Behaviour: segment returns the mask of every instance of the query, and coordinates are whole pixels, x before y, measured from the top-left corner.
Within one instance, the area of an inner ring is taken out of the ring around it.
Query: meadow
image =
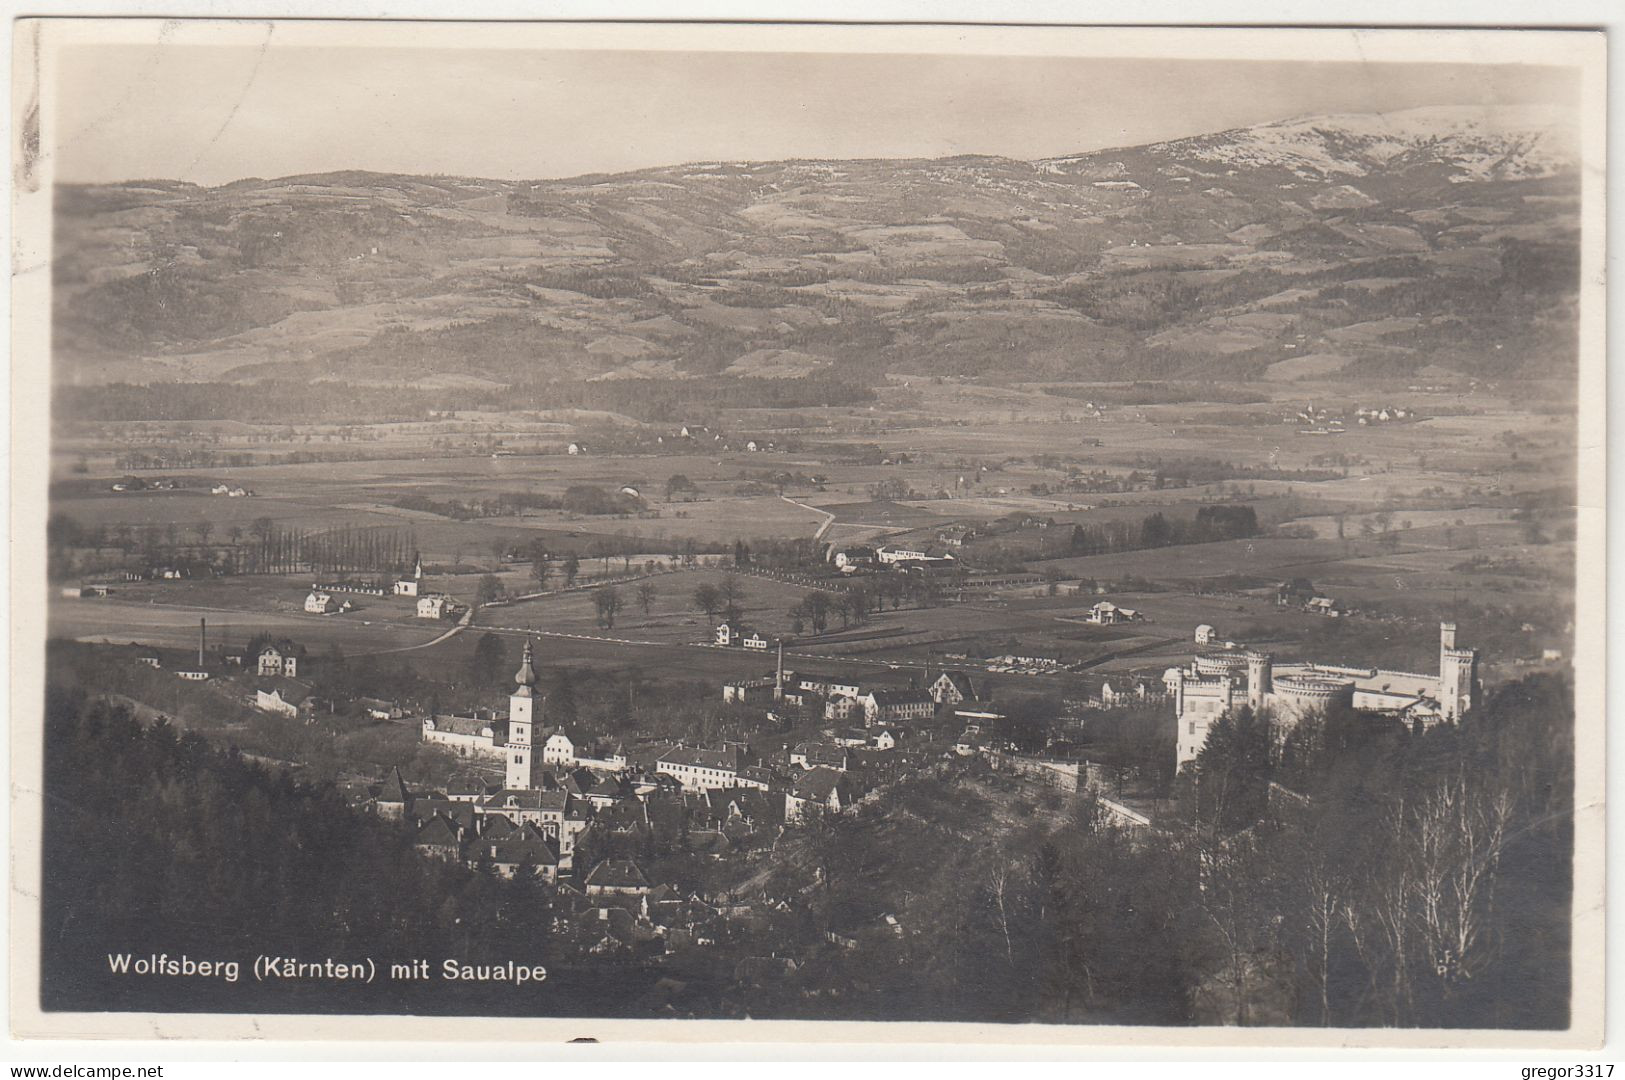
[[[743,409],[709,418],[716,429],[769,434],[783,449],[760,454],[677,439],[677,426],[606,415],[475,413],[424,423],[375,425],[352,444],[332,426],[187,425],[168,434],[220,448],[359,447],[369,459],[156,471],[189,484],[181,491],[111,493],[118,446],[162,442],[164,425],[104,424],[67,431],[52,460],[60,492],[51,509],[89,525],[174,528],[184,546],[207,520],[216,546],[261,518],[305,531],[372,524],[408,528],[432,571],[423,588],[471,603],[487,573],[510,595],[537,591],[528,563],[499,556],[539,540],[551,553],[580,555],[579,588],[565,591],[557,566],[543,596],[478,611],[473,630],[404,654],[431,670],[458,671],[483,628],[546,634],[550,658],[591,669],[629,665],[675,680],[761,674],[771,659],[708,646],[713,622],[693,605],[694,588],[722,580],[720,568],[673,569],[685,551],[702,562],[731,560],[733,543],[822,536],[830,544],[904,542],[933,546],[942,527],[1026,516],[1071,523],[1137,522],[1152,512],[1183,520],[1216,501],[1253,506],[1265,534],[1248,539],[1028,562],[1059,588],[1016,587],[968,602],[905,607],[791,642],[801,665],[819,660],[903,679],[949,652],[1050,651],[1099,673],[1180,661],[1195,625],[1245,626],[1282,650],[1319,633],[1310,615],[1273,605],[1273,584],[1300,577],[1369,618],[1433,621],[1453,611],[1501,610],[1539,630],[1504,644],[1524,655],[1561,635],[1567,604],[1549,601],[1571,576],[1572,547],[1550,522],[1538,539],[1513,514],[1520,502],[1572,479],[1572,438],[1565,427],[1484,386],[1422,391],[1383,383],[1357,395],[1346,383],[1214,385],[1214,399],[1119,405],[1124,386],[989,385],[893,376],[868,406]],[[300,610],[313,574],[172,581],[125,587],[111,601],[50,600],[52,633],[84,639],[186,645],[203,615],[225,636],[269,627],[314,645],[359,653],[421,646],[449,628],[419,623],[409,600],[357,596],[355,612],[318,618]],[[557,497],[579,485],[638,491],[645,509],[638,515],[582,515],[549,508],[456,520],[411,501],[476,504],[505,494]],[[1101,493],[1065,491],[1070,472],[1147,476],[1160,462],[1219,461],[1264,478]],[[1401,400],[1430,420],[1357,428],[1332,438],[1301,435],[1294,411]],[[807,589],[757,575],[742,575],[745,622],[770,637],[791,636],[788,611]],[[1147,623],[1106,632],[1078,621],[1095,596],[1071,591],[1084,580],[1108,583],[1110,599],[1146,612]],[[628,580],[613,630],[601,623],[593,584],[650,571],[655,594],[646,614]],[[217,480],[253,488],[254,498],[231,499],[203,494]],[[1036,529],[975,540],[1021,551]],[[1331,480],[1270,479],[1268,470],[1330,472]],[[570,439],[588,442],[588,454],[561,453]],[[591,556],[611,544],[624,553],[607,561]],[[477,447],[514,446],[497,457]],[[1098,392],[1100,413],[1084,408]]]

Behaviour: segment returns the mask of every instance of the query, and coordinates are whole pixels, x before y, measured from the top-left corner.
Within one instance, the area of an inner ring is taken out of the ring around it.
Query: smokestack
[[[200,618],[200,630],[198,654],[198,664],[200,669],[204,668],[205,660],[206,638],[206,618]]]

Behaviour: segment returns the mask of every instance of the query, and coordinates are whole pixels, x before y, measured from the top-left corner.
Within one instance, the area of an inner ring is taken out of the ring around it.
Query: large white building
[[[710,788],[725,788],[738,786],[739,758],[731,751],[677,746],[661,754],[656,765],[657,772],[671,776],[679,782],[685,791],[703,791]]]
[[[1177,765],[1194,760],[1205,743],[1209,728],[1218,717],[1244,705],[1267,712],[1279,722],[1289,723],[1338,703],[1363,711],[1428,723],[1458,720],[1481,695],[1477,650],[1456,647],[1456,625],[1441,622],[1439,674],[1433,675],[1312,662],[1276,663],[1271,655],[1257,652],[1222,652],[1197,655],[1188,669],[1170,668],[1163,679],[1178,718]]]
[[[508,735],[508,718],[506,714],[488,709],[475,709],[466,713],[429,715],[422,721],[422,738],[424,742],[448,747],[463,757],[505,758]]]

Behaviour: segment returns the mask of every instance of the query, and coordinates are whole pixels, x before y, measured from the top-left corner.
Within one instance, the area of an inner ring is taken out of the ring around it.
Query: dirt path
[[[429,648],[447,641],[472,625],[475,609],[471,606],[452,628],[429,641],[413,645],[364,653],[357,653],[358,656],[367,655],[380,655],[393,654]]]
[[[795,506],[823,516],[824,520],[814,533],[812,538],[815,542],[823,540],[827,533],[836,522],[836,515],[831,512],[794,499],[788,496],[780,495],[781,499]]]

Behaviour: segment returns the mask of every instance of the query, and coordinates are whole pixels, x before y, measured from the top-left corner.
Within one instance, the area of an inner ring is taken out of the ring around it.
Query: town
[[[57,191],[53,370],[43,562],[24,596],[44,619],[43,784],[41,885],[42,1008],[67,1012],[149,1009],[148,986],[108,975],[108,956],[375,958],[393,980],[239,980],[228,1005],[237,1012],[1350,1028],[1566,1028],[1576,820],[1575,684],[1585,527],[1576,372],[1581,179],[1543,110],[1489,118],[1421,96],[1414,114],[1341,113],[1029,161],[969,149],[963,157],[689,161],[547,179],[283,169],[222,179],[84,181]],[[413,976],[426,957],[548,977],[517,980]],[[158,1010],[217,1011],[218,993],[171,980]]]

